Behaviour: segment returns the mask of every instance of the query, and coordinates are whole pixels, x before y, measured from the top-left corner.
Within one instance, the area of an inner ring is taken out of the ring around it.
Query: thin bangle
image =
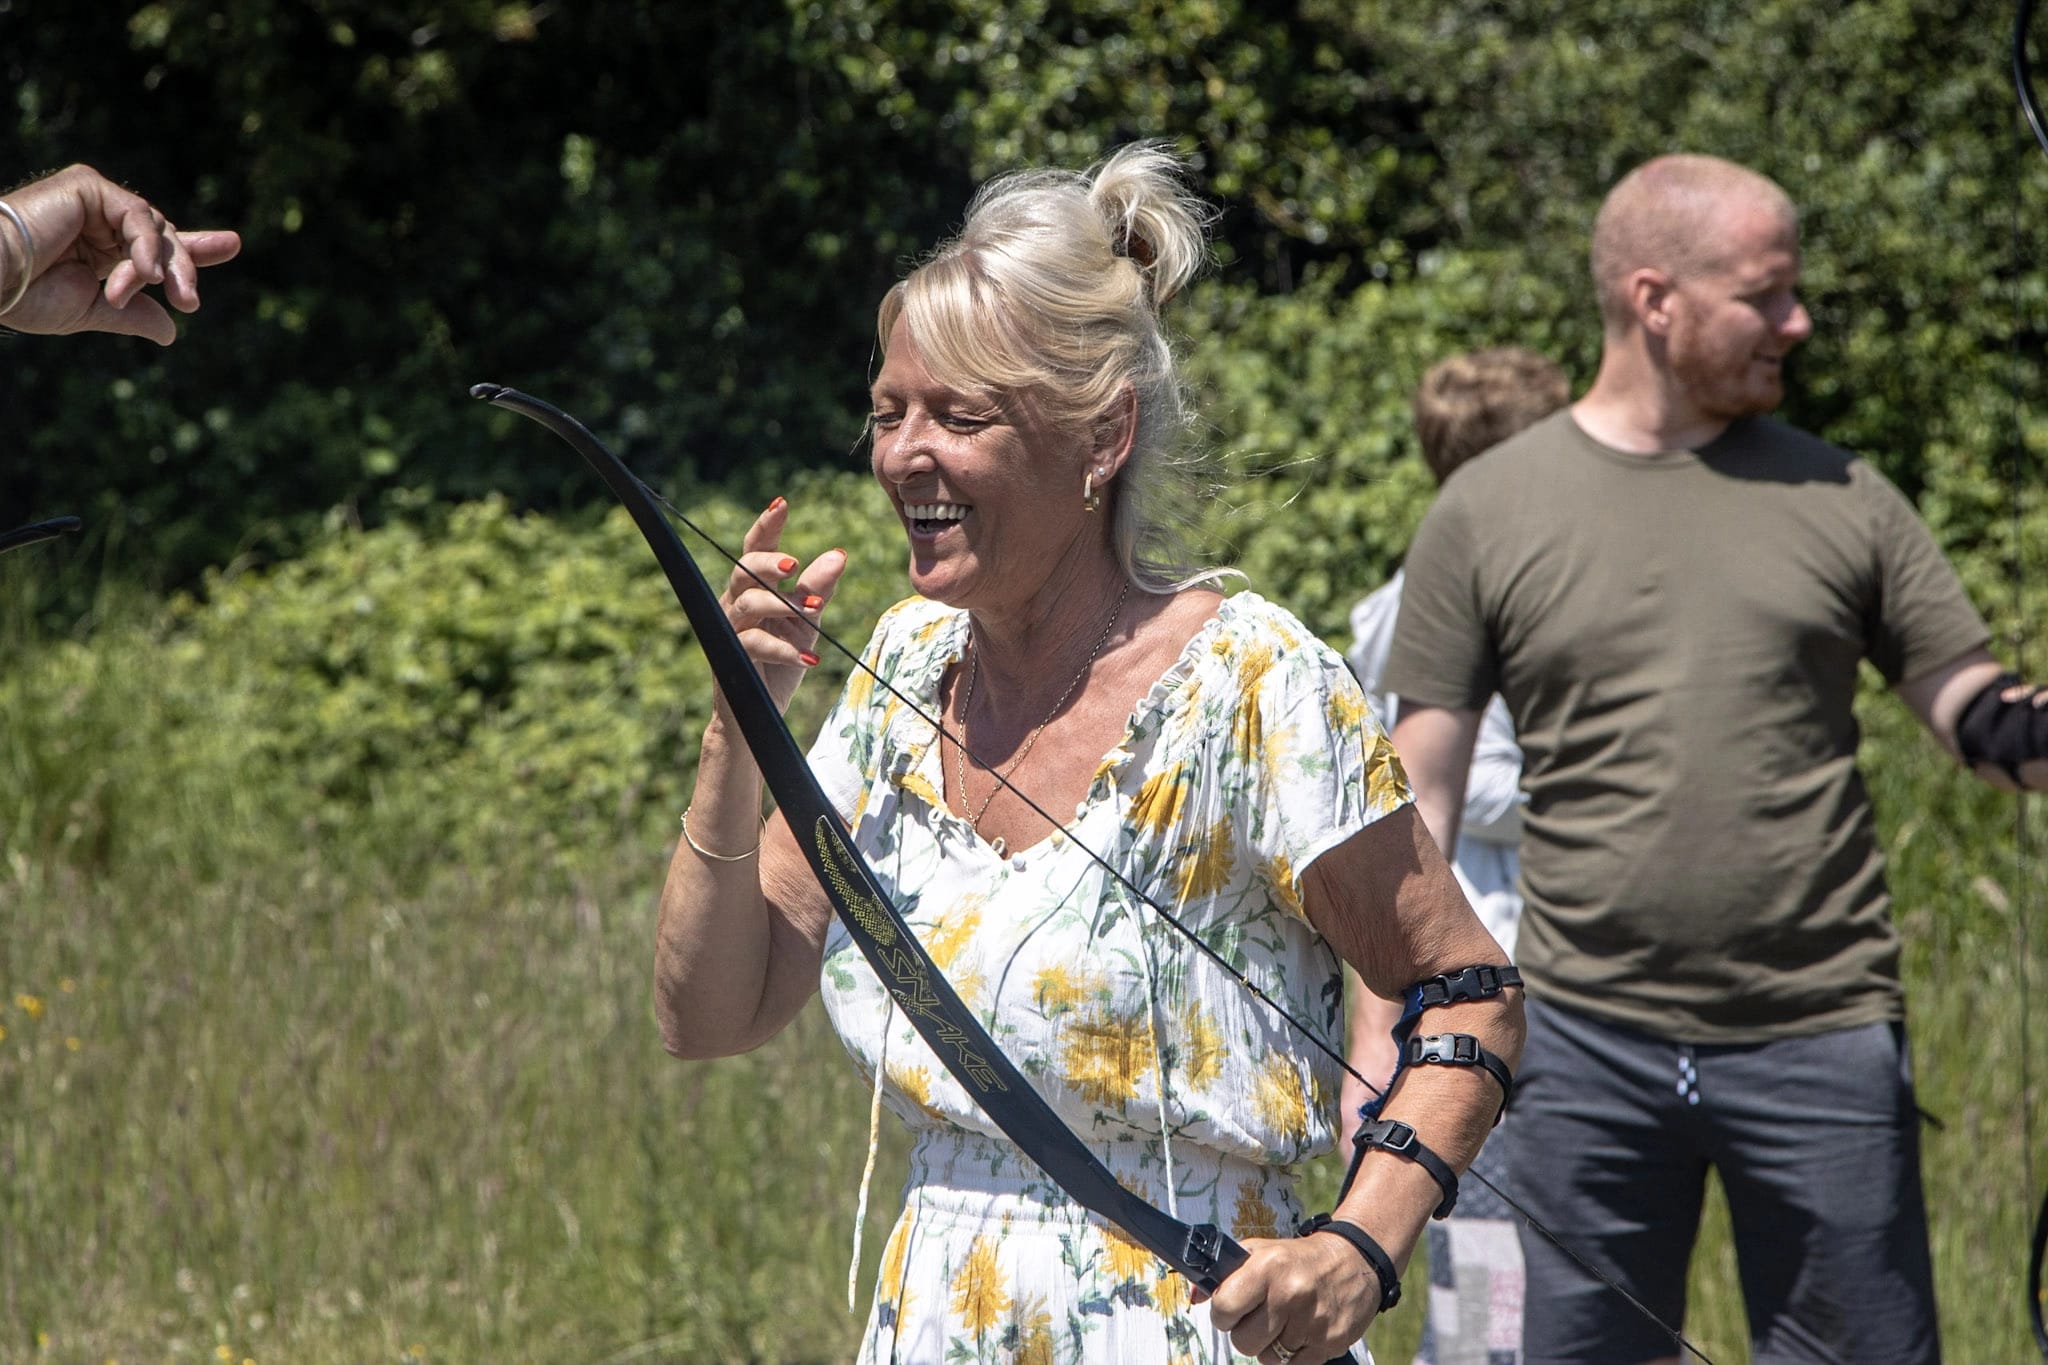
[[[760,845],[758,841],[754,847],[740,854],[729,855],[713,852],[699,845],[692,836],[688,824],[689,807],[681,816],[681,826],[684,839],[691,849],[705,859],[723,863],[741,862],[759,852]]]
[[[0,306],[0,316],[10,313],[21,303],[34,279],[35,271],[35,254],[34,243],[25,220],[16,208],[4,199],[0,199],[0,214],[4,214],[13,224],[22,241],[22,253],[21,272],[11,297],[4,306]]]

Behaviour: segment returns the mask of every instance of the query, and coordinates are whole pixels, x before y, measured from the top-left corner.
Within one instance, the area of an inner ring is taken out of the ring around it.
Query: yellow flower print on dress
[[[980,926],[985,896],[975,895],[964,899],[949,911],[930,933],[925,946],[934,963],[943,970],[950,970],[959,954],[973,939]]]
[[[1383,736],[1377,735],[1372,738],[1366,761],[1367,805],[1372,813],[1386,813],[1409,801],[1412,793],[1404,769],[1393,745]]]
[[[1053,1325],[1051,1312],[1045,1308],[1043,1296],[1020,1297],[1013,1318],[1013,1326],[1017,1345],[1013,1359],[1014,1365],[1055,1365]]]
[[[903,774],[896,782],[901,790],[916,797],[934,809],[943,808],[945,804],[943,797],[922,774],[914,771]]]
[[[1249,703],[1255,703],[1261,686],[1266,676],[1274,667],[1277,657],[1275,649],[1269,644],[1261,642],[1246,650],[1239,661],[1238,670],[1238,685],[1240,693]]]
[[[1230,752],[1230,758],[1238,764],[1250,765],[1265,754],[1264,715],[1256,696],[1241,694],[1233,716]]]
[[[1139,1083],[1153,1066],[1153,1043],[1147,1018],[1143,1011],[1126,1013],[1096,1008],[1079,1015],[1065,1025],[1062,1056],[1062,1079],[1092,1105],[1118,1107],[1135,1097]]]
[[[975,1236],[965,1261],[952,1279],[952,1310],[970,1332],[978,1336],[992,1329],[1008,1314],[1011,1302],[996,1255],[996,1239],[988,1236]]]
[[[1228,885],[1235,865],[1235,854],[1229,818],[1225,816],[1216,822],[1200,835],[1195,845],[1184,860],[1177,895],[1182,903],[1203,898],[1221,890]]]
[[[1170,1317],[1178,1315],[1186,1311],[1190,1305],[1191,1297],[1187,1281],[1177,1273],[1169,1270],[1164,1270],[1152,1289],[1156,1307],[1164,1314]]]
[[[1106,1252],[1106,1269],[1113,1283],[1121,1284],[1153,1276],[1156,1262],[1152,1253],[1112,1226],[1105,1226],[1104,1233]]]
[[[944,1119],[945,1114],[931,1105],[931,1074],[924,1066],[908,1066],[892,1063],[887,1068],[889,1084],[935,1118]]]
[[[1132,827],[1156,835],[1166,833],[1174,827],[1180,819],[1187,792],[1185,765],[1176,764],[1147,779],[1132,802],[1129,813],[1129,822]]]
[[[1205,1089],[1220,1077],[1227,1054],[1220,1031],[1198,1001],[1188,1003],[1181,1017],[1181,1074],[1191,1086]]]
[[[857,713],[865,708],[872,696],[875,685],[875,679],[865,670],[856,670],[849,678],[843,705],[850,711]]]
[[[907,1250],[914,1226],[910,1218],[901,1218],[896,1224],[885,1248],[878,1287],[878,1297],[881,1301],[893,1304],[899,1325],[909,1311],[915,1296],[905,1285],[904,1276]]]
[[[1296,883],[1290,861],[1285,854],[1279,854],[1266,865],[1265,881],[1273,896],[1275,903],[1290,914],[1305,921],[1308,917]]]
[[[1307,1136],[1309,1107],[1308,1098],[1303,1091],[1303,1074],[1287,1056],[1276,1054],[1268,1059],[1258,1072],[1253,1101],[1261,1120],[1290,1142],[1298,1142]]]
[[[1368,713],[1368,704],[1362,692],[1355,689],[1340,689],[1332,689],[1327,709],[1327,722],[1331,732],[1340,735],[1348,734],[1359,727]]]
[[[1232,1233],[1237,1239],[1254,1238],[1276,1238],[1280,1236],[1277,1218],[1269,1204],[1265,1200],[1260,1182],[1245,1179],[1238,1185],[1231,1223]]]
[[[1040,971],[1034,983],[1034,998],[1040,1010],[1048,1016],[1075,1008],[1105,989],[1105,979],[1098,973],[1074,971],[1064,962],[1047,963]]]

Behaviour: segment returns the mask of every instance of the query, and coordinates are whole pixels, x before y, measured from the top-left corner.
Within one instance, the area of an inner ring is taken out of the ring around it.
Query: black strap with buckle
[[[1482,1068],[1501,1088],[1501,1102],[1494,1121],[1497,1125],[1506,1112],[1513,1088],[1513,1076],[1504,1060],[1481,1045],[1475,1036],[1460,1033],[1426,1036],[1410,1036],[1403,1050],[1402,1062],[1407,1065],[1441,1065]]]

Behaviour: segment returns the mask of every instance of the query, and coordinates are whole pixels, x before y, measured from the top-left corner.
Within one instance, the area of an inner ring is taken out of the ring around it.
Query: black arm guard
[[[2022,763],[2048,757],[2048,706],[2039,705],[2040,688],[2029,686],[2024,695],[2009,701],[2004,699],[2004,692],[2022,684],[2017,675],[2008,672],[1991,681],[1966,704],[1957,723],[1955,739],[1964,761],[1972,765],[1993,763],[2019,784]]]

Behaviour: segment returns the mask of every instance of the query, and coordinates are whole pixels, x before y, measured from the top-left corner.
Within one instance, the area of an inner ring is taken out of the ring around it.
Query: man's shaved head
[[[1712,272],[1723,264],[1719,231],[1724,207],[1743,202],[1769,207],[1796,225],[1797,212],[1787,193],[1769,178],[1730,161],[1705,155],[1675,154],[1654,158],[1629,173],[1609,192],[1594,222],[1591,251],[1592,272],[1603,321],[1610,330],[1627,323],[1631,314],[1627,278],[1637,269],[1654,268],[1681,280]]]

